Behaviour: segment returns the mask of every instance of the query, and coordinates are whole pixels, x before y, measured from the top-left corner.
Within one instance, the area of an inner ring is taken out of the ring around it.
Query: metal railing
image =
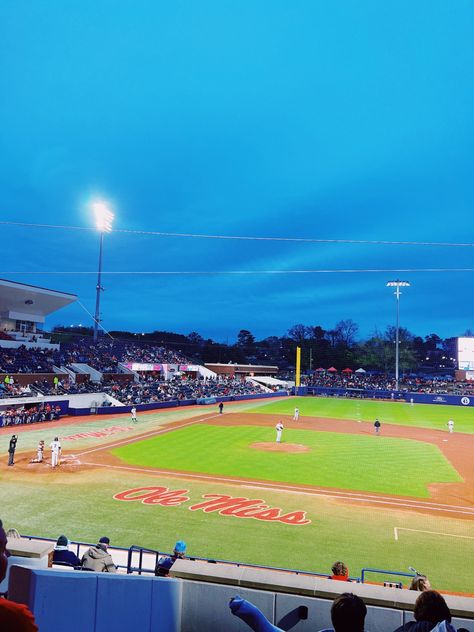
[[[132,545],[128,547],[108,547],[109,552],[118,551],[127,552],[127,565],[117,564],[117,569],[124,569],[127,574],[155,574],[155,569],[161,556],[169,557],[173,554],[136,545]],[[187,560],[196,561],[213,564],[219,563],[235,567],[257,569],[283,572],[301,576],[325,578],[331,578],[330,574],[256,564],[237,562],[229,560],[192,556],[186,556]],[[381,574],[388,577],[393,576],[412,579],[416,574],[376,568],[362,568],[360,577],[349,577],[349,582],[363,583],[367,581],[366,577],[368,573]],[[80,559],[81,547],[95,546],[96,543],[77,541],[70,541],[71,549],[75,552]],[[26,535],[22,535],[24,539],[56,542],[56,539]],[[148,562],[143,557],[149,555],[154,562],[153,569],[144,565]],[[138,560],[135,559],[138,554]]]

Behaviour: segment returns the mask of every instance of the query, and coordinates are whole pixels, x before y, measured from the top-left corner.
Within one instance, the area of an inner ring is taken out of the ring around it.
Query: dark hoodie
[[[115,564],[114,564],[111,556],[108,552],[105,544],[100,543],[95,546],[91,547],[84,555],[82,558],[82,566],[86,569],[97,572],[103,572],[116,573],[117,571]]]

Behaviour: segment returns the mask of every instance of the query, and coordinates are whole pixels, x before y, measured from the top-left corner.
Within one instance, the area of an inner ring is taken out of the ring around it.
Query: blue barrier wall
[[[132,631],[149,632],[179,632],[181,627],[181,603],[182,585],[178,580],[169,578],[157,578],[74,571],[40,570],[16,566],[11,568],[9,598],[13,601],[27,605],[35,616],[36,622],[41,632],[56,632],[63,630],[69,632],[128,632]]]
[[[414,403],[450,405],[461,406],[474,406],[474,397],[470,397],[457,395],[417,393],[413,392],[399,391],[360,389],[350,389],[306,386],[297,388],[297,395],[313,395],[333,397],[351,397],[355,398],[359,397],[367,399],[380,399],[402,401],[410,402],[412,398]]]

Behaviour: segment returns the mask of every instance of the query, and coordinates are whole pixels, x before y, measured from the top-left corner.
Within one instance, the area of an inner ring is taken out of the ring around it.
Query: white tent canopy
[[[362,368],[360,368],[356,370],[355,373],[360,374],[364,374],[367,372]]]

